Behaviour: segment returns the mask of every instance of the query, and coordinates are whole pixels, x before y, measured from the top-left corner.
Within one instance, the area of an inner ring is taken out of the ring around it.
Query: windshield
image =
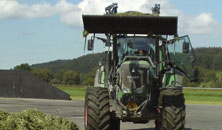
[[[155,48],[155,39],[151,38],[143,37],[122,37],[117,39],[118,54],[119,60],[124,60],[122,59],[126,56],[150,56],[151,59],[154,60]]]

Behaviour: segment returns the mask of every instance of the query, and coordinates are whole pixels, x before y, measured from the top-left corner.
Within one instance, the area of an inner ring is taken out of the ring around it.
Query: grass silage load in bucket
[[[28,109],[21,113],[16,113],[12,114],[2,111],[0,111],[0,130],[79,130],[78,126],[72,122],[69,121],[60,117],[53,117],[55,116],[45,114],[36,110],[37,109]]]

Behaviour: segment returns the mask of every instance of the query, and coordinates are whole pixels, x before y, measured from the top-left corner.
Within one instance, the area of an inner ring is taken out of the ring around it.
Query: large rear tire
[[[120,121],[111,117],[109,101],[109,96],[107,88],[95,87],[91,87],[93,88],[87,88],[86,92],[85,103],[85,122],[84,120],[85,126],[85,130],[119,130],[120,128]]]
[[[185,108],[185,101],[184,96],[182,92],[182,90],[168,90],[166,91],[171,91],[170,94],[169,94],[169,92],[165,92],[170,95],[164,95],[163,94],[162,101],[163,108],[162,111],[161,130],[184,130],[185,128],[185,115],[186,117]]]

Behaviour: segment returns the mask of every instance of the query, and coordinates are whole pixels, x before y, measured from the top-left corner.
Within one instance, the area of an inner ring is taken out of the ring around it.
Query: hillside
[[[69,60],[61,60],[53,61],[46,63],[32,65],[33,68],[47,68],[51,70],[55,73],[60,71],[61,70],[71,70],[85,74],[89,72],[98,65],[98,63],[103,57],[104,59],[104,54],[102,53],[98,53],[94,54],[91,54],[85,55],[75,59]],[[194,48],[196,59],[198,66],[200,66],[207,69],[210,69],[218,71],[222,71],[222,48],[215,47],[211,48]]]
[[[85,74],[89,72],[98,65],[99,61],[104,57],[104,54],[102,53],[98,53],[94,54],[91,54],[85,55],[75,59],[69,60],[58,60],[45,63],[37,64],[32,65],[33,68],[47,68],[51,70],[51,71],[55,73],[60,71],[63,70],[71,70]]]

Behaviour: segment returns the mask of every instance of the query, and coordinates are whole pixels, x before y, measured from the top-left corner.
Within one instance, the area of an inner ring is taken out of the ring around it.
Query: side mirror
[[[189,43],[188,42],[184,42],[183,45],[183,53],[189,53]]]
[[[94,37],[93,37],[89,40],[88,41],[88,51],[92,51],[94,48]]]

